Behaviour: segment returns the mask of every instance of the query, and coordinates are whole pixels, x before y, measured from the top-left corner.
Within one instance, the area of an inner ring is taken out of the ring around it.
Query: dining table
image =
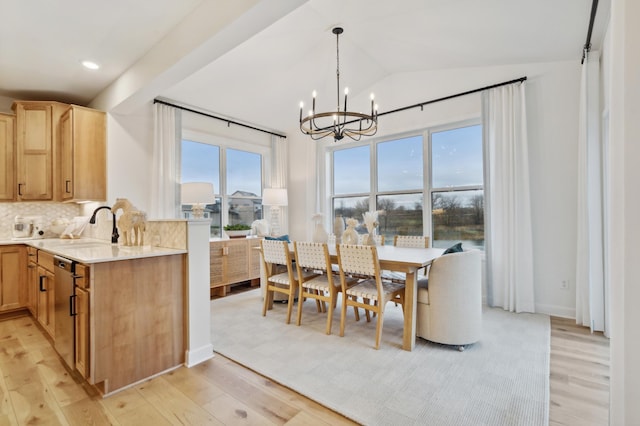
[[[404,311],[403,341],[402,348],[407,351],[411,351],[415,348],[416,336],[417,287],[417,272],[422,268],[431,265],[432,262],[443,254],[444,249],[438,248],[413,248],[399,247],[387,245],[381,245],[376,247],[381,270],[386,270],[394,272],[401,272],[406,274],[405,288]],[[328,247],[332,263],[338,264],[336,246],[330,243]],[[292,259],[294,255],[293,243],[289,244]]]

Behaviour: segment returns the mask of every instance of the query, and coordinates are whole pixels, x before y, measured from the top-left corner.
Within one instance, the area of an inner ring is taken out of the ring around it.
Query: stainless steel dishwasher
[[[75,306],[75,266],[76,262],[59,256],[54,256],[55,274],[55,342],[54,346],[59,355],[63,358],[69,368],[73,370],[75,367],[75,323],[74,316],[76,315]]]

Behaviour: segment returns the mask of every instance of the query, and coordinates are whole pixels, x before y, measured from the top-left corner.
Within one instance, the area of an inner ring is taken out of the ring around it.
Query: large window
[[[385,242],[392,243],[394,234],[415,235],[423,233],[423,200],[424,196],[423,161],[423,145],[421,135],[368,145],[333,150],[333,188],[332,201],[334,217],[340,215],[345,218],[354,217],[362,224],[356,229],[360,233],[368,232],[364,226],[362,214],[367,211],[377,210],[382,212],[378,217],[378,232],[385,236]]]
[[[362,224],[356,229],[360,233],[367,233],[363,223],[362,213],[374,210],[383,211],[378,217],[378,232],[385,236],[385,243],[392,244],[394,235],[430,235],[433,247],[446,247],[461,240],[466,248],[483,246],[484,236],[483,172],[482,167],[482,131],[480,125],[468,125],[433,131],[428,129],[423,134],[385,141],[374,141],[362,146],[330,147],[331,171],[330,201],[333,217],[355,218]]]
[[[461,240],[466,248],[482,248],[484,244],[484,203],[483,178],[482,129],[479,124],[431,133],[431,190],[432,246],[445,248]]]
[[[187,140],[183,140],[181,146],[181,182],[208,182],[212,183],[216,192],[216,203],[207,205],[205,211],[206,216],[211,219],[211,236],[217,237],[222,236],[222,227],[227,224],[245,224],[250,225],[254,220],[262,218],[261,196],[262,192],[263,159],[261,154],[254,152],[240,150]],[[191,206],[183,205],[182,210],[186,218],[190,216]]]

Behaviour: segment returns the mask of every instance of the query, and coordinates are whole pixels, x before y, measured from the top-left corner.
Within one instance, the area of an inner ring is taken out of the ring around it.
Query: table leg
[[[406,273],[405,298],[404,302],[405,304],[403,336],[403,350],[412,351],[415,345],[417,298],[416,270],[413,270]]]

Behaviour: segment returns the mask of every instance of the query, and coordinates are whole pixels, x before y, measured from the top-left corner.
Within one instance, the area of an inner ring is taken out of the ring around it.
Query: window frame
[[[432,236],[433,232],[432,201],[433,192],[443,192],[473,190],[484,190],[484,175],[482,186],[471,185],[456,187],[436,188],[432,187],[432,134],[439,132],[478,125],[482,125],[481,118],[477,117],[428,127],[415,131],[399,133],[381,138],[373,138],[362,141],[345,144],[330,144],[326,142],[317,146],[318,158],[318,170],[324,171],[325,175],[319,177],[319,190],[326,195],[321,197],[322,201],[318,207],[320,211],[330,212],[326,218],[327,225],[332,224],[334,219],[334,204],[336,199],[352,197],[369,197],[369,211],[377,209],[377,200],[379,196],[421,193],[423,201],[423,234]],[[378,174],[377,165],[377,144],[419,136],[422,140],[423,158],[423,183],[421,189],[409,190],[379,191],[377,185]],[[370,179],[370,193],[356,193],[334,194],[334,172],[333,155],[335,151],[360,147],[369,145]],[[392,244],[392,240],[385,243]],[[334,229],[330,225],[329,230]]]
[[[220,208],[221,214],[221,226],[222,228],[229,223],[229,202],[232,194],[227,194],[227,150],[232,149],[238,151],[243,151],[256,154],[261,156],[261,193],[256,197],[233,197],[235,198],[262,199],[262,192],[267,185],[267,177],[271,175],[271,161],[272,151],[270,146],[265,146],[239,140],[214,134],[184,129],[180,139],[180,157],[182,153],[182,145],[183,141],[188,141],[206,144],[218,147],[220,151],[219,156],[219,175],[220,188],[215,188],[216,194],[216,198],[221,204]],[[179,170],[180,179],[182,179],[182,170]],[[264,206],[261,213],[264,217]]]

